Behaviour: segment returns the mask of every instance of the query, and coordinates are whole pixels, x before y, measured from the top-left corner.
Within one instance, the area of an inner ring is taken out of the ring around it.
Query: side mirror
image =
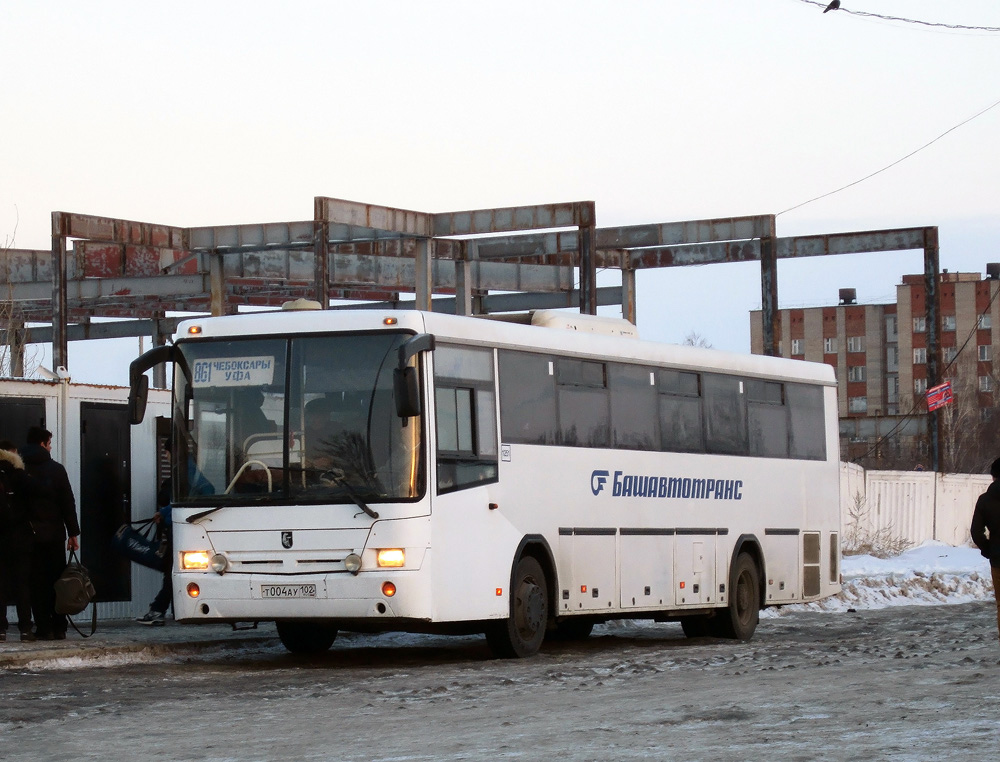
[[[407,367],[394,369],[393,376],[394,397],[395,401],[397,416],[401,418],[417,417],[422,413],[420,401],[418,380],[416,368],[408,366]]]
[[[129,370],[130,388],[128,403],[128,411],[130,424],[135,425],[143,422],[148,397],[149,379],[143,374],[148,370],[161,363],[175,361],[177,355],[173,346],[166,345],[153,348],[131,362]]]
[[[130,424],[135,425],[143,421],[147,403],[149,380],[145,375],[141,375],[131,387],[128,400],[128,412]]]
[[[420,402],[418,378],[416,368],[409,366],[409,360],[421,352],[433,351],[435,344],[434,336],[428,334],[417,334],[408,339],[398,349],[398,365],[393,374],[394,395],[396,406],[397,416],[404,419],[419,416],[422,411]]]

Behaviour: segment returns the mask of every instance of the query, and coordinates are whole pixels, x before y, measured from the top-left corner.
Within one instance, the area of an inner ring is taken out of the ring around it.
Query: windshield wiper
[[[379,518],[379,514],[371,508],[355,493],[345,487],[345,491],[350,499],[363,511],[372,518],[377,519]]]
[[[327,470],[322,474],[322,478],[327,478],[338,485],[351,500],[356,505],[365,513],[375,519],[379,519],[379,514],[374,510],[351,488],[343,477],[333,470]]]
[[[189,516],[186,520],[187,523],[195,523],[215,512],[227,506],[215,506],[215,507]]]

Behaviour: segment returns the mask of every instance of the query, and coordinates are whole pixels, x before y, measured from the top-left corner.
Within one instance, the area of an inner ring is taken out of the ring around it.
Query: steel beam
[[[313,236],[315,299],[325,311],[330,305],[328,234],[329,219],[326,215],[327,209],[321,198],[314,198],[314,209]]]
[[[777,261],[775,249],[775,241],[773,237],[767,236],[760,240],[761,283],[762,305],[763,339],[763,347],[765,355],[779,356],[778,338],[780,334],[780,316],[778,308],[777,281]]]
[[[479,314],[489,314],[547,309],[577,308],[580,298],[578,289],[561,294],[515,293],[482,296],[483,308]],[[366,309],[416,309],[416,301],[395,301],[371,302],[359,305],[337,305],[330,308],[333,310]],[[597,290],[597,302],[599,306],[612,306],[621,304],[622,292],[619,286],[602,287]],[[456,302],[455,297],[443,297],[432,300],[433,311],[445,314],[455,314]]]
[[[100,322],[72,323],[67,326],[67,336],[70,341],[130,338],[153,336],[157,331],[157,322],[159,322],[159,329],[165,337],[171,335],[175,332],[177,324],[183,319],[191,319],[195,315],[190,315],[183,318],[164,318],[159,321],[149,319]],[[47,343],[53,340],[54,326],[24,328],[24,344]]]
[[[582,208],[588,205],[593,209],[593,202],[570,202],[529,206],[474,210],[434,214],[432,232],[434,237],[463,236],[527,230],[550,229],[578,226]]]
[[[927,359],[928,389],[940,383],[939,369],[942,365],[940,341],[941,327],[940,292],[939,285],[939,248],[937,228],[925,228],[922,244],[924,255],[924,281],[926,297]],[[928,427],[931,437],[932,470],[938,473],[941,469],[940,449],[942,418],[938,410],[929,411]]]
[[[925,234],[937,228],[908,228],[904,229],[777,238],[774,245],[776,259],[856,253],[873,253],[924,249]],[[759,240],[749,240],[686,245],[673,245],[634,250],[628,252],[632,266],[636,268],[651,268],[760,260],[761,248]]]
[[[63,234],[69,238],[87,239],[93,241],[154,246],[154,247],[181,249],[186,248],[184,229],[173,226],[65,212],[53,212],[53,216],[60,215]]]
[[[366,228],[387,233],[417,238],[432,237],[434,215],[410,210],[406,210],[325,197],[316,197],[314,201],[316,208],[316,218],[325,220],[333,225],[340,224],[358,228]]]
[[[755,216],[723,218],[606,228],[597,230],[597,248],[602,249],[629,249],[724,241],[739,241],[775,235],[775,218],[772,214]]]
[[[927,231],[937,228],[921,227],[845,233],[777,238],[777,258],[784,258],[859,253],[869,253],[923,249]]]
[[[57,369],[61,367],[68,368],[68,340],[66,334],[66,328],[68,321],[67,260],[66,236],[68,227],[66,214],[54,211],[51,216],[52,228],[52,258],[53,268],[51,288],[53,337],[52,346],[53,365]]]

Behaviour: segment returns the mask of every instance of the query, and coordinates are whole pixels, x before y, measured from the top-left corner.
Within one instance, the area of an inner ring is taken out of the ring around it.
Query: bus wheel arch
[[[734,546],[730,564],[730,578],[728,582],[730,591],[735,593],[736,578],[734,572],[738,559],[741,553],[749,555],[756,565],[759,585],[758,596],[760,610],[766,606],[766,566],[761,544],[756,536],[752,534],[744,534],[739,537]]]
[[[534,655],[539,649],[552,618],[555,585],[554,568],[549,550],[542,538],[533,539],[525,538],[520,545],[512,566],[509,588],[509,616],[500,620],[491,621],[486,628],[487,641],[494,654],[501,658],[521,658]]]
[[[728,603],[726,607],[720,610],[714,619],[713,629],[716,636],[741,640],[751,640],[759,620],[759,612],[763,608],[762,591],[763,572],[759,554],[754,554],[754,543],[745,543],[734,551],[734,559],[731,565]]]

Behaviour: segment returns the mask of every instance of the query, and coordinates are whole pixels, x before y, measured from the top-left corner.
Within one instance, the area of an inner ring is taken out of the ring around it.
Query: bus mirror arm
[[[175,349],[172,345],[166,345],[153,348],[131,362],[129,371],[130,389],[128,401],[129,424],[135,425],[141,423],[144,418],[148,395],[149,381],[144,373],[159,364],[174,361]]]
[[[422,413],[420,401],[417,369],[409,365],[410,360],[420,352],[433,351],[435,344],[434,337],[429,334],[418,334],[410,338],[399,347],[398,354],[398,365],[393,374],[393,385],[397,416],[404,419],[418,416]]]

